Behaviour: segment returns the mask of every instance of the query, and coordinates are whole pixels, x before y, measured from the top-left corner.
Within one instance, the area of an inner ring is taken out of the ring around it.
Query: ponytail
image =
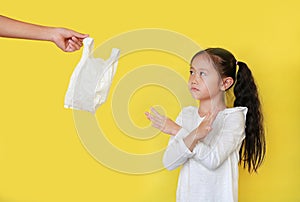
[[[234,106],[236,107],[240,106],[244,106],[248,108],[246,119],[246,126],[245,130],[246,136],[243,142],[239,153],[240,157],[240,164],[242,164],[244,168],[248,167],[247,168],[249,172],[253,171],[257,172],[258,167],[261,165],[264,159],[266,150],[264,131],[263,124],[263,116],[261,110],[261,106],[256,85],[254,79],[250,70],[246,64],[242,62],[236,62],[239,68],[237,74],[236,83],[234,89],[234,93],[235,97]]]

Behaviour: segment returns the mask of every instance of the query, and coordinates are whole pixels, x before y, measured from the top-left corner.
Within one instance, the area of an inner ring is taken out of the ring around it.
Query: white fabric
[[[198,115],[198,108],[194,107],[185,107],[181,112],[175,122],[183,127],[176,135],[171,137],[167,148],[164,154],[163,161],[165,167],[170,170],[174,169],[182,165],[179,177],[176,198],[177,202],[225,202],[238,201],[238,173],[239,151],[242,142],[245,137],[245,124],[247,108],[243,107],[229,108],[219,112],[213,124],[212,130],[203,141],[198,143],[192,152],[188,149],[183,140],[186,136],[200,124],[203,118]]]
[[[82,56],[73,73],[71,77],[68,89],[66,93],[65,100],[64,104],[65,108],[71,108],[79,110],[83,110],[95,113],[98,107],[106,101],[108,95],[112,80],[115,74],[117,67],[120,50],[113,47],[110,58],[106,60],[106,61],[100,58],[94,58],[92,53],[94,44],[94,40],[91,38],[85,38],[83,41],[84,46]]]

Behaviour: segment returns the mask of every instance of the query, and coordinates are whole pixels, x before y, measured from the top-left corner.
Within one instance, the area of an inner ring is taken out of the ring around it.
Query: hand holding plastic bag
[[[65,108],[70,108],[78,110],[83,110],[95,113],[98,107],[106,101],[108,95],[112,80],[115,74],[117,67],[120,50],[113,47],[110,58],[106,60],[99,58],[94,58],[92,53],[94,44],[94,40],[91,38],[85,38],[83,41],[84,47],[83,51],[82,56],[73,73],[71,77],[68,89],[65,98],[65,102],[64,104]]]

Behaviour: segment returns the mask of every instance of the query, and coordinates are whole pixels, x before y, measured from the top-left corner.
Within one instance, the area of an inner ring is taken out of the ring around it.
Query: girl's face
[[[199,55],[194,58],[191,64],[190,75],[189,79],[188,84],[189,89],[193,97],[198,100],[206,100],[214,98],[214,97],[222,92],[221,88],[222,80],[220,76],[216,70],[213,66],[211,61],[209,60],[207,54],[206,56],[205,53]]]

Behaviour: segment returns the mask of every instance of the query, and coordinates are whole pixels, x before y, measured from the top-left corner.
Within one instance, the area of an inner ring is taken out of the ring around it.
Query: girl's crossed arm
[[[166,117],[161,115],[153,109],[150,110],[155,114],[153,115],[146,113],[148,119],[152,121],[152,125],[165,133],[172,135],[172,136],[167,149],[165,153],[163,161],[166,168],[170,170],[177,168],[184,163],[190,158],[192,158],[200,163],[208,169],[215,169],[220,166],[223,162],[240,144],[244,137],[244,132],[245,118],[247,110],[243,109],[226,115],[223,126],[220,130],[216,131],[217,133],[209,145],[202,141],[212,129],[212,125],[218,113],[218,111],[208,114],[195,130],[189,131],[178,125],[182,123],[181,113],[177,118],[176,123]],[[174,135],[174,131],[178,131]]]
[[[183,164],[186,160],[194,155],[193,150],[199,141],[206,137],[210,130],[211,130],[211,126],[218,112],[219,111],[214,111],[213,113],[209,113],[197,128],[191,132],[188,131],[180,126],[182,123],[182,114],[179,114],[175,122],[168,118],[158,113],[155,109],[151,108],[152,115],[148,112],[144,113],[151,122],[152,122],[152,126],[162,131],[163,132],[172,136],[167,149],[165,153],[163,161],[166,168],[170,169],[170,170],[174,169]]]
[[[235,150],[239,149],[242,142],[245,136],[245,124],[247,108],[242,108],[237,111],[224,115],[223,119],[222,127],[217,130],[212,132],[213,137],[209,145],[202,141],[199,142],[193,151],[196,154],[192,158],[208,169],[211,170],[217,169]]]

